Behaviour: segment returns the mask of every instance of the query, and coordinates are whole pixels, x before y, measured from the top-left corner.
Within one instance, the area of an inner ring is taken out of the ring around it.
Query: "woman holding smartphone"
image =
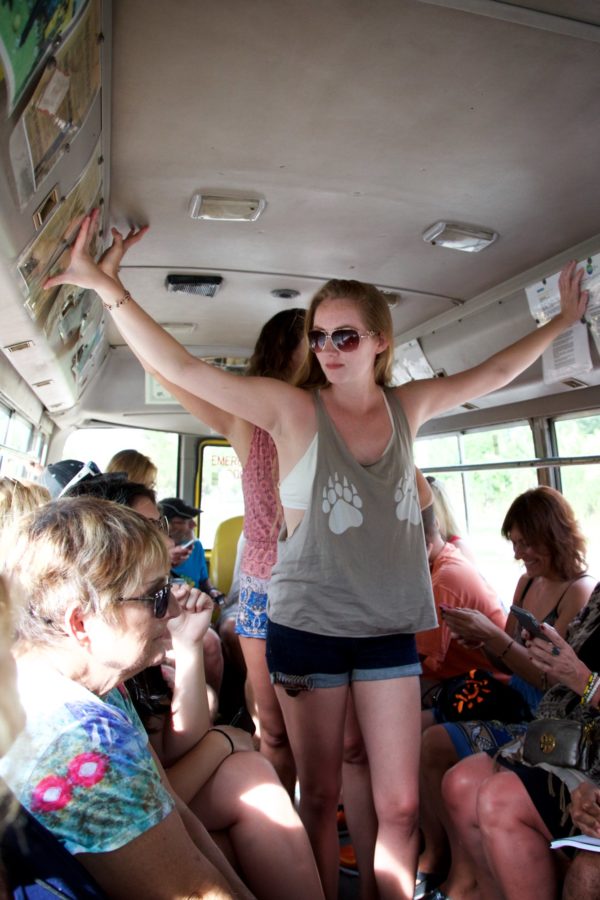
[[[586,573],[585,541],[570,505],[558,491],[544,486],[525,491],[512,502],[502,525],[501,534],[512,543],[515,559],[523,562],[526,571],[518,580],[510,613],[504,631],[477,611],[466,609],[447,609],[443,618],[454,633],[471,646],[481,646],[495,667],[510,673],[510,685],[522,694],[533,714],[547,686],[544,672],[532,661],[522,636],[523,627],[535,628],[535,622],[552,625],[563,638],[573,619],[587,603],[595,584],[595,579]],[[418,865],[424,879],[428,873],[434,879],[448,867],[448,850],[446,816],[441,794],[442,776],[458,761],[477,752],[499,747],[525,730],[526,724],[476,720],[471,722],[446,722],[433,725],[424,732],[422,755],[422,828],[425,835],[426,847]],[[447,882],[447,892],[461,897],[471,875],[455,862],[459,855],[454,851],[452,855],[452,869]]]
[[[436,625],[412,459],[412,441],[421,425],[431,417],[508,383],[535,360],[552,341],[582,317],[588,302],[574,261],[561,274],[561,311],[554,319],[480,365],[444,379],[418,381],[388,389],[393,355],[393,327],[387,300],[376,288],[354,281],[329,281],[314,297],[306,315],[307,354],[295,387],[269,378],[241,378],[210,366],[191,355],[141,309],[117,278],[106,275],[89,257],[90,220],[82,224],[67,271],[45,283],[47,287],[68,282],[96,290],[128,343],[142,359],[151,360],[164,377],[229,412],[253,422],[272,436],[278,453],[285,527],[270,585],[267,659],[283,710],[300,780],[300,811],[310,837],[327,899],[337,899],[338,869],[337,805],[340,787],[346,702],[350,689],[366,747],[378,824],[374,865],[380,898],[413,898],[418,842],[418,782],[420,719],[419,665],[413,633]]]

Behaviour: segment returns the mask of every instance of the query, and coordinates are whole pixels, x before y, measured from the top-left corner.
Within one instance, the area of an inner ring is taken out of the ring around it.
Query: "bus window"
[[[223,440],[206,440],[200,442],[198,450],[198,487],[197,494],[198,504],[201,508],[199,537],[204,547],[209,550],[212,546],[216,529],[221,521],[244,513],[241,479],[242,471],[241,465],[235,451]]]
[[[6,476],[17,478],[35,478],[44,461],[47,445],[47,437],[42,430],[36,429],[33,424],[17,412],[0,403],[0,474]]]
[[[6,437],[8,430],[8,426],[10,418],[10,409],[0,402],[0,444],[4,445],[6,442]]]
[[[510,605],[520,570],[517,564],[511,565],[512,547],[500,534],[501,525],[509,505],[518,494],[538,485],[536,470],[532,467],[519,469],[488,469],[434,473],[446,489],[460,525],[466,524],[466,531],[482,573],[498,593],[502,602],[506,607]],[[535,459],[532,431],[528,425],[519,423],[500,428],[472,431],[462,434],[418,440],[415,445],[415,462],[426,473],[430,467],[468,466]]]
[[[156,492],[159,500],[165,497],[177,496],[178,452],[179,436],[175,433],[133,428],[108,427],[79,429],[67,437],[61,457],[65,459],[77,459],[85,462],[91,460],[103,471],[114,454],[120,450],[132,448],[149,457],[158,469]]]
[[[560,468],[562,491],[573,508],[588,542],[587,556],[591,574],[600,576],[600,493],[598,489],[599,470],[596,464],[564,466]],[[598,448],[600,444],[600,414],[572,418],[567,418],[553,421],[559,457],[598,455]]]

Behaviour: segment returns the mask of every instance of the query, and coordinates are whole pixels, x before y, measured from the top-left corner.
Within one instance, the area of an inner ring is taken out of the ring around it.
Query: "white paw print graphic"
[[[396,504],[396,516],[401,521],[409,520],[414,525],[418,525],[421,519],[420,508],[417,499],[415,481],[407,474],[400,479],[397,485],[394,496],[394,500]]]
[[[363,515],[360,511],[362,505],[362,501],[354,485],[344,476],[342,484],[336,471],[333,477],[329,477],[327,486],[323,488],[323,497],[322,508],[324,513],[329,516],[329,528],[335,534],[340,535],[350,528],[355,527],[360,527],[363,521]]]

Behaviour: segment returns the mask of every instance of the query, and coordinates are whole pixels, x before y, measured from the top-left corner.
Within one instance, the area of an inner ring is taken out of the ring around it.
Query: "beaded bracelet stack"
[[[600,673],[591,672],[589,676],[583,693],[580,701],[581,705],[589,705],[600,687]]]

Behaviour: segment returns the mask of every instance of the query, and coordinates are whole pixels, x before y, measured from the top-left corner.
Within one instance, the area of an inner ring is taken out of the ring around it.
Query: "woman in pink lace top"
[[[295,766],[280,706],[270,679],[265,659],[267,591],[272,568],[277,559],[277,540],[282,520],[282,511],[278,489],[279,477],[277,453],[272,439],[266,432],[241,418],[231,415],[164,379],[144,360],[143,366],[156,377],[182,405],[188,411],[227,439],[239,457],[243,469],[242,480],[245,507],[244,528],[245,543],[240,568],[240,595],[236,628],[247,669],[247,677],[258,717],[261,752],[269,759],[286,789],[293,796],[296,778]],[[290,380],[303,356],[301,347],[305,310],[289,309],[276,314],[263,326],[248,366],[247,375],[264,376],[286,381]]]

